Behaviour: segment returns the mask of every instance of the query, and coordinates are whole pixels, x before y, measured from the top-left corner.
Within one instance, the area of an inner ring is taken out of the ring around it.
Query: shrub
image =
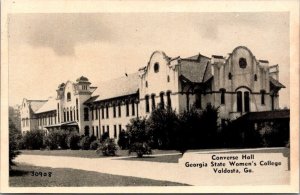
[[[67,143],[68,147],[72,150],[76,150],[79,149],[79,144],[80,138],[79,134],[75,131],[73,131],[68,135],[67,139]]]
[[[162,149],[169,149],[173,148],[176,144],[176,133],[178,126],[178,116],[175,111],[170,108],[162,109],[164,108],[158,108],[153,111],[150,116],[147,122],[146,128],[150,135],[151,135],[152,140],[152,147]]]
[[[149,145],[150,136],[149,131],[146,130],[146,119],[144,118],[135,118],[130,120],[130,124],[128,126],[128,131],[130,143],[129,148],[129,153],[134,152],[138,153],[137,154],[137,157],[141,157],[144,155],[142,154],[147,154],[151,152],[151,148]]]
[[[11,166],[15,165],[15,163],[13,161],[16,156],[20,154],[21,153],[17,150],[18,148],[18,142],[17,142],[19,135],[20,137],[20,133],[17,129],[13,122],[9,119],[9,169],[11,169]]]
[[[100,140],[100,142],[104,142],[108,137],[109,139],[109,135],[108,132],[104,132],[101,137]]]
[[[90,149],[90,143],[91,145],[90,137],[89,136],[85,136],[81,138],[79,144],[79,145],[82,150],[86,150]]]
[[[133,152],[135,152],[136,153],[138,158],[142,158],[144,154],[151,154],[152,152],[151,148],[146,142],[140,143],[142,142],[136,142],[132,144],[129,150],[129,154]]]
[[[95,140],[91,142],[90,147],[91,150],[96,150],[100,145],[100,141],[99,140]]]
[[[28,149],[34,150],[35,149],[40,149],[44,147],[43,145],[44,135],[44,131],[40,130],[32,130],[30,131],[29,131],[23,136],[22,141],[24,145],[25,148]]]
[[[45,137],[44,143],[46,147],[53,150],[54,149],[59,149],[57,148],[63,149],[67,149],[68,147],[67,141],[68,133],[66,131],[62,130],[55,130],[53,131],[52,131],[46,136]]]
[[[99,154],[100,152],[104,155],[102,156],[115,156],[117,149],[117,145],[115,143],[114,139],[107,138],[109,139],[107,139],[103,142],[101,143],[100,148],[99,146],[96,152]]]
[[[118,143],[119,147],[122,149],[128,149],[129,147],[129,136],[127,132],[124,131],[126,130],[122,130],[119,135],[119,139],[117,143]]]

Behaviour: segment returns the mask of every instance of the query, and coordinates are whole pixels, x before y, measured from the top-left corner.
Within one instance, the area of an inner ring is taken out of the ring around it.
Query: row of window
[[[65,110],[64,108],[63,115],[63,122],[68,122],[77,120],[77,121],[79,120],[79,116],[78,109],[75,110],[75,108],[73,109],[68,110],[70,109]]]
[[[43,126],[56,124],[56,117],[57,119],[56,115],[49,115],[51,116],[42,117],[38,118],[37,121],[37,125],[39,126]]]
[[[92,135],[93,135],[99,138],[106,132],[107,132],[109,136],[110,134],[110,126],[108,125],[103,125],[102,128],[102,133],[98,126],[92,126]],[[120,123],[117,128],[117,125],[113,125],[113,127],[114,135],[113,133],[114,138],[117,138],[120,134],[122,130],[122,126]],[[86,126],[85,129],[85,135],[89,135],[90,133],[90,131],[89,126]],[[118,130],[118,134],[117,132]]]
[[[228,79],[231,80],[232,80],[232,76],[233,76],[231,72],[229,72],[228,75]],[[257,74],[254,74],[254,81],[257,81],[258,77],[257,78]]]
[[[145,107],[146,113],[149,113],[150,111],[150,105],[149,100],[150,102],[149,97],[150,99],[149,95],[146,95],[145,98]],[[160,108],[164,108],[165,107],[164,96],[164,92],[161,92],[159,98],[160,96]],[[170,109],[172,105],[171,104],[171,93],[169,90],[166,94],[167,98],[167,105]],[[152,110],[154,110],[156,107],[155,99],[156,95],[154,94],[152,94],[151,97]]]
[[[132,103],[126,102],[125,107],[126,105],[126,116],[130,116],[130,106],[131,108],[131,116],[135,116],[136,114],[136,105],[138,105],[134,102],[132,102]],[[115,103],[112,107],[113,112],[113,116],[114,118],[123,116],[122,115],[121,106],[121,104],[115,105]],[[106,118],[107,119],[110,117],[109,108],[108,104],[105,108],[101,108],[101,118],[104,119]],[[98,118],[98,109],[91,108],[91,120],[97,120]],[[87,108],[84,108],[84,121],[89,121],[89,108],[85,107]],[[99,114],[100,116],[100,113]]]

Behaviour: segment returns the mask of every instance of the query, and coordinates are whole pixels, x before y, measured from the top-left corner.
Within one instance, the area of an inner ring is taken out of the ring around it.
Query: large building
[[[257,60],[251,51],[247,47],[239,46],[226,56],[214,55],[207,57],[200,54],[186,58],[177,57],[171,58],[161,51],[156,51],[151,55],[147,65],[135,73],[104,83],[90,83],[88,78],[82,76],[74,82],[68,81],[59,85],[57,89],[57,97],[46,100],[33,100],[23,99],[21,110],[22,133],[34,129],[39,129],[50,131],[54,129],[77,130],[81,134],[87,134],[99,137],[105,132],[109,132],[110,137],[118,138],[119,133],[122,129],[126,130],[126,126],[132,118],[140,116],[147,117],[156,106],[165,107],[171,107],[180,113],[193,107],[202,111],[208,103],[219,108],[219,119],[235,119],[249,112],[271,111],[279,108],[279,90],[284,87],[278,80],[279,69],[277,65],[269,65],[268,60]]]

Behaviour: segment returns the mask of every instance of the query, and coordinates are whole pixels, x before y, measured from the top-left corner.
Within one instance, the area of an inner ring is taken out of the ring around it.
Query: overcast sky
[[[146,65],[153,51],[162,49],[168,56],[173,57],[179,56],[186,57],[200,53],[209,57],[213,55],[225,55],[232,52],[235,47],[242,45],[248,47],[258,59],[269,60],[270,65],[279,64],[280,72],[280,81],[287,87],[280,92],[280,107],[289,106],[289,13],[276,13],[271,13],[132,13],[69,14],[13,14],[9,16],[9,105],[21,104],[23,98],[34,99],[46,99],[50,96],[55,96],[57,87],[60,83],[72,80],[84,75],[94,84],[117,77],[123,76],[125,72],[129,73],[136,72],[138,68]]]

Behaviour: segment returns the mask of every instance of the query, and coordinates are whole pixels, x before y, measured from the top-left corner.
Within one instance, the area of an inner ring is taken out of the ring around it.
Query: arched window
[[[67,121],[69,121],[69,108],[67,108]]]
[[[201,95],[200,91],[197,91],[195,95],[195,106],[197,109],[201,109],[202,107]]]
[[[168,108],[171,108],[172,107],[171,102],[171,93],[169,90],[167,93],[167,104]]]
[[[154,65],[154,71],[155,73],[159,72],[159,63],[157,61]]]
[[[261,90],[261,104],[264,105],[265,105],[265,91],[263,90]]]
[[[164,94],[162,91],[160,94],[160,108],[164,109]]]
[[[221,95],[221,104],[225,104],[225,91],[227,90],[223,89],[220,89]]]
[[[231,72],[229,72],[228,77],[229,81],[230,80],[232,79],[232,75]]]
[[[64,108],[64,122],[66,122],[66,110]]]
[[[84,109],[84,121],[89,121],[89,110],[86,106]]]
[[[152,105],[152,110],[154,110],[156,106],[155,103],[155,94],[153,94],[151,95]]]
[[[57,103],[57,111],[58,123],[60,123],[60,114],[59,109],[60,111],[59,103]]]
[[[126,102],[126,116],[129,116],[129,102]]]
[[[135,103],[136,102],[132,101],[132,116],[136,115],[135,114]]]
[[[244,68],[242,69],[246,68],[247,64],[247,62],[245,58],[240,58],[239,60],[239,64],[240,68]]]
[[[78,106],[78,98],[76,98],[76,116],[77,122],[79,119]]]
[[[257,75],[255,73],[254,77],[254,81],[257,81]]]
[[[250,110],[250,93],[247,91],[245,91],[244,94],[244,106],[245,112],[249,112]]]
[[[147,114],[150,110],[149,105],[149,97],[147,94],[145,97],[145,106],[146,112]]]
[[[239,91],[237,93],[237,112],[242,112],[242,106],[243,108],[242,103],[242,93],[243,92]]]
[[[73,112],[71,107],[70,110],[70,121],[73,121]]]
[[[67,94],[67,101],[71,101],[71,93],[69,91]]]

